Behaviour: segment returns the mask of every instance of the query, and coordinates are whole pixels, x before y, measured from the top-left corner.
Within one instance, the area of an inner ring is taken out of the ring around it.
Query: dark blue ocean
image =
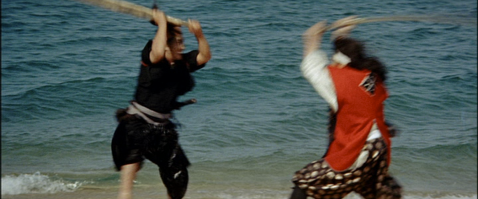
[[[292,174],[308,163],[321,157],[327,148],[327,104],[301,75],[299,67],[302,57],[302,33],[317,21],[326,20],[330,23],[346,16],[356,15],[360,17],[421,16],[428,19],[421,21],[392,21],[360,24],[352,33],[354,37],[365,42],[369,53],[378,57],[388,68],[388,88],[390,96],[386,103],[386,117],[400,129],[401,134],[393,140],[391,173],[403,186],[405,198],[477,198],[477,2],[473,0],[346,0],[328,1],[306,0],[283,1],[273,0],[158,0],[159,7],[168,15],[186,20],[190,18],[199,20],[210,44],[213,56],[207,66],[195,73],[196,87],[180,100],[195,98],[199,101],[174,113],[180,124],[180,142],[191,162],[189,188],[186,198],[246,199],[251,198],[288,198],[290,191]],[[116,109],[126,107],[133,96],[140,64],[140,52],[148,40],[153,38],[156,28],[146,20],[69,0],[2,0],[1,5],[1,87],[1,192],[2,198],[115,198],[120,174],[114,170],[109,143],[117,124],[114,116]],[[135,194],[140,198],[159,198],[166,196],[155,164],[146,162],[136,181]],[[187,51],[197,48],[195,38],[183,27]],[[331,55],[330,33],[326,33],[322,47]],[[129,0],[150,8],[153,0]],[[352,194],[346,198],[360,198]]]

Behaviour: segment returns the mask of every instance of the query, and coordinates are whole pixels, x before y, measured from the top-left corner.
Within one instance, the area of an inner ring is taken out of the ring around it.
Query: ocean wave
[[[50,193],[68,192],[72,192],[78,189],[83,183],[79,182],[67,182],[61,179],[57,180],[52,180],[48,175],[43,175],[39,172],[32,174],[8,175],[2,176],[1,181],[2,184],[1,189],[1,195],[13,195],[33,193]]]
[[[119,103],[126,103],[130,98],[134,86],[127,81],[121,80],[121,77],[112,79],[103,77],[89,77],[84,79],[68,80],[56,83],[31,85],[27,85],[22,89],[12,90],[2,94],[3,99],[2,104],[2,121],[18,121],[26,119],[38,119],[43,117],[50,118],[56,118],[76,116],[89,115],[112,108],[117,108]],[[109,82],[118,82],[119,83],[111,84]],[[89,107],[87,110],[83,107]],[[90,103],[94,104],[92,107]]]

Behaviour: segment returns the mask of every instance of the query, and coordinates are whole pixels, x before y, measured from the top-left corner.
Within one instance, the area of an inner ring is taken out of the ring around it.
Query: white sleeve
[[[326,102],[330,105],[334,112],[336,112],[338,108],[337,98],[334,85],[328,69],[327,70],[328,59],[325,52],[319,50],[311,53],[304,58],[301,64],[301,70],[304,77],[305,77],[318,93],[320,96],[324,98]]]

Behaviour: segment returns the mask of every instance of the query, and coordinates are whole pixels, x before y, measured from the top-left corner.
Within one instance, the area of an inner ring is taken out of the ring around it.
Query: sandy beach
[[[289,193],[287,189],[282,191],[250,189],[251,190],[240,190],[232,188],[228,188],[231,190],[224,191],[222,187],[208,187],[208,189],[201,190],[201,186],[190,187],[190,188],[186,194],[185,199],[212,199],[245,198],[261,198],[265,199],[282,198],[287,198]],[[67,192],[51,194],[31,194],[9,195],[2,195],[2,199],[65,199],[69,198],[82,199],[112,199],[116,198],[118,189],[117,187],[97,188],[86,187],[78,189],[74,192]],[[154,187],[148,186],[150,187],[135,187],[133,195],[134,198],[143,199],[151,199],[166,198],[166,191],[163,186]]]
[[[241,187],[236,187],[227,185],[211,186],[191,185],[184,199],[279,199],[277,198],[287,199],[290,193],[288,189],[278,190],[280,189],[257,188],[245,186]],[[84,186],[74,192],[66,192],[51,194],[31,194],[9,195],[2,195],[2,199],[74,199],[115,199],[117,195],[117,187],[105,187],[101,188]],[[476,199],[477,197],[476,193],[471,193],[465,194],[461,191],[459,194],[450,192],[437,192],[433,193],[429,192],[404,192],[403,199]],[[150,199],[167,198],[165,188],[162,186],[136,186],[134,189],[133,198],[140,199]],[[351,193],[343,199],[360,199],[361,197],[355,193]]]

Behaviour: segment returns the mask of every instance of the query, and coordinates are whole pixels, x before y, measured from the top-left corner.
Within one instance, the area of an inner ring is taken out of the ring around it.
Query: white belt
[[[155,122],[147,116],[150,116],[161,119],[167,119],[171,118],[171,114],[170,113],[166,114],[158,113],[147,108],[135,102],[131,102],[131,104],[127,109],[127,113],[130,114],[134,115],[135,114],[139,116],[145,120],[147,122],[154,125],[160,125],[164,123]]]

